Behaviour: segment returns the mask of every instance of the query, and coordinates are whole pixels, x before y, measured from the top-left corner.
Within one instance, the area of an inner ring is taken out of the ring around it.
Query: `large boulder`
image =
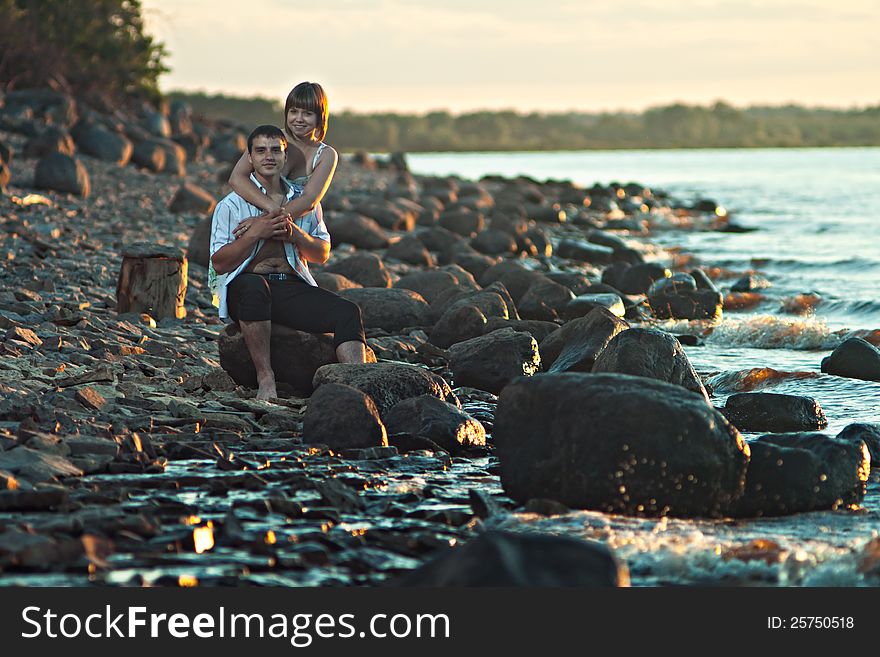
[[[335,293],[339,293],[345,290],[359,288],[363,286],[339,274],[335,274],[327,272],[315,272],[314,278],[319,287]]]
[[[388,237],[384,230],[375,220],[357,213],[347,212],[337,212],[332,214],[332,220],[328,218],[327,224],[334,245],[345,243],[350,244],[360,249],[381,249],[388,246]]]
[[[438,222],[439,226],[459,235],[466,237],[472,237],[485,228],[485,218],[481,213],[466,207],[461,207],[457,209],[441,213]]]
[[[614,249],[601,245],[583,241],[570,239],[563,239],[559,243],[556,249],[555,254],[559,257],[594,264],[608,264],[614,259]]]
[[[72,134],[77,146],[81,152],[102,160],[115,163],[119,166],[125,166],[131,158],[133,151],[132,143],[127,137],[119,133],[111,131],[97,125],[87,125],[79,124],[73,129]]]
[[[540,357],[536,341],[530,334],[515,331],[510,328],[505,328],[477,337],[456,343],[449,348],[450,358],[450,367],[456,385],[473,387],[497,394],[512,380],[522,377],[529,377],[540,370]]]
[[[90,190],[89,177],[85,167],[77,158],[58,152],[53,152],[40,159],[37,164],[34,176],[34,184],[36,188],[76,194],[85,198],[89,196]]]
[[[860,503],[863,499],[870,468],[870,457],[867,446],[861,441],[840,440],[816,433],[785,433],[762,436],[750,443],[751,457],[746,478],[745,491],[732,510],[732,516],[775,516],[817,510],[835,509]]]
[[[33,158],[39,158],[54,152],[59,152],[68,155],[73,156],[75,152],[75,145],[71,136],[67,130],[57,126],[48,126],[44,131],[28,140],[25,144],[23,154],[24,157]],[[0,160],[4,159],[0,153]]]
[[[678,340],[669,333],[655,329],[633,328],[615,335],[596,358],[592,372],[597,373],[609,373],[613,372],[650,378],[681,386],[701,396],[708,403],[708,395],[700,378],[695,371]]]
[[[556,331],[550,334],[539,343],[539,348],[542,364],[545,369],[552,372],[577,371],[590,372],[597,357],[613,337],[630,327],[627,322],[603,308],[597,308],[585,316],[568,322]]]
[[[546,278],[539,278],[530,286],[526,292],[517,302],[517,308],[523,318],[535,320],[552,321],[560,318],[569,302],[576,297],[569,288]]]
[[[313,384],[316,389],[327,383],[342,383],[359,389],[373,399],[382,417],[395,405],[403,400],[428,394],[460,407],[459,402],[448,383],[440,376],[423,367],[401,363],[377,363],[375,364],[335,364],[322,366],[315,374]]]
[[[358,253],[340,260],[335,260],[329,265],[324,268],[325,272],[340,274],[364,287],[373,287],[386,288],[391,287],[392,281],[390,274],[379,257],[371,253]]]
[[[428,339],[432,344],[445,349],[454,344],[480,336],[486,331],[487,317],[480,308],[475,305],[468,304],[451,308],[444,313],[432,328]]]
[[[486,433],[482,424],[464,411],[432,395],[423,395],[418,397],[403,400],[390,409],[385,416],[385,423],[389,434],[405,433],[410,435],[429,439],[450,453],[458,453],[471,447],[486,446]]]
[[[682,272],[677,272],[670,277],[658,279],[652,284],[647,293],[649,304],[656,317],[663,319],[671,318],[692,320],[701,319],[717,319],[722,316],[723,296],[718,290],[699,288],[693,275]]]
[[[503,391],[496,411],[493,438],[501,465],[501,481],[506,493],[520,504],[532,498],[551,498],[571,507],[637,515],[722,516],[742,493],[750,449],[737,430],[701,397],[679,386],[647,378],[618,374],[562,373],[515,379]]]
[[[511,260],[503,260],[487,268],[479,278],[479,283],[485,287],[496,281],[501,282],[509,292],[514,302],[518,302],[536,280],[543,278],[543,273],[527,269],[515,261]]]
[[[491,531],[480,534],[466,542],[463,546],[444,549],[440,555],[391,582],[392,586],[405,587],[624,587],[629,585],[629,575],[625,564],[618,560],[606,545],[598,542],[541,534]]]
[[[563,310],[563,315],[566,320],[570,320],[585,316],[598,308],[602,308],[619,317],[623,317],[625,313],[625,307],[622,299],[618,294],[610,293],[587,293],[570,299]]]
[[[273,323],[270,347],[271,361],[277,382],[290,384],[299,394],[308,395],[312,390],[312,381],[316,372],[321,366],[337,362],[332,334],[311,334]],[[219,333],[219,357],[221,366],[237,384],[253,388],[257,385],[255,369],[243,337],[237,325],[232,323]]]
[[[363,287],[345,290],[339,295],[355,303],[361,308],[363,323],[365,328],[380,328],[390,332],[399,331],[407,327],[430,325],[430,307],[420,295],[410,290],[394,288]]]
[[[509,255],[517,252],[517,241],[510,233],[492,228],[481,231],[473,238],[470,243],[475,250],[481,253],[489,255]]]
[[[828,424],[827,419],[819,403],[814,399],[809,397],[774,393],[746,392],[730,395],[722,412],[741,432],[781,432],[813,431],[825,428]]]
[[[860,423],[854,423],[846,426],[836,437],[840,440],[855,442],[863,441],[867,445],[871,458],[872,467],[880,467],[880,425],[876,424]]]
[[[484,332],[488,333],[496,330],[509,327],[516,331],[525,332],[531,334],[540,345],[545,338],[556,331],[560,329],[559,325],[553,322],[534,320],[505,319],[501,317],[488,317]],[[543,353],[541,353],[542,363],[543,366]]]
[[[403,276],[394,284],[395,288],[412,290],[420,295],[431,305],[441,293],[459,286],[459,282],[455,275],[448,271],[433,269],[432,270],[412,272]]]
[[[387,433],[374,401],[362,391],[347,385],[332,383],[319,387],[309,400],[303,420],[302,438],[305,444],[325,444],[335,450],[388,446]]]
[[[176,213],[182,213],[207,215],[212,213],[216,205],[215,199],[208,191],[201,187],[192,183],[183,183],[176,191],[169,204],[169,211]]]
[[[410,264],[427,267],[432,267],[435,263],[435,259],[420,240],[411,235],[405,235],[390,245],[385,254],[386,259],[395,260]]]
[[[373,219],[383,228],[396,231],[413,231],[416,221],[416,213],[388,201],[382,200],[367,200],[356,207],[357,212]]]
[[[152,172],[160,172],[165,168],[166,162],[166,153],[161,144],[154,140],[145,140],[134,143],[134,146],[131,159],[135,164]]]
[[[670,278],[672,275],[669,269],[657,263],[640,263],[627,268],[620,278],[619,285],[619,290],[625,294],[631,295],[646,294],[655,281],[666,278]]]
[[[838,376],[873,381],[880,381],[880,349],[861,338],[849,338],[833,350],[832,354],[822,360],[821,365],[822,372]]]

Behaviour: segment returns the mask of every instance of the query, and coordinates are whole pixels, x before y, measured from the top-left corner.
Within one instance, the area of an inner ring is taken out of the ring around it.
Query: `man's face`
[[[249,159],[256,173],[265,177],[272,177],[281,172],[286,156],[284,145],[280,138],[260,135],[253,139],[251,150],[249,154]]]

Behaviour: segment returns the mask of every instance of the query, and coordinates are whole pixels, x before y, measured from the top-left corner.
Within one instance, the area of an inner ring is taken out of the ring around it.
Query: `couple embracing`
[[[328,127],[328,103],[323,89],[318,83],[302,82],[289,93],[284,107],[284,131],[272,125],[257,126],[247,138],[247,152],[240,158],[228,180],[234,191],[219,202],[212,218],[210,250],[209,284],[219,300],[220,317],[239,325],[257,374],[259,400],[278,396],[270,358],[271,324],[275,322],[300,330],[317,333],[333,332],[338,362],[363,364],[366,360],[363,326],[359,306],[319,287],[309,271],[308,262],[323,264],[330,255],[330,236],[325,226],[320,202],[332,180],[338,160],[337,151],[323,143]]]

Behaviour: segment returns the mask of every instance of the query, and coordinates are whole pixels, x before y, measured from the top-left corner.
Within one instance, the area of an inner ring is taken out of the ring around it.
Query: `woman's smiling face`
[[[293,107],[287,112],[287,127],[291,134],[299,139],[308,139],[312,136],[318,125],[318,113],[301,108]]]

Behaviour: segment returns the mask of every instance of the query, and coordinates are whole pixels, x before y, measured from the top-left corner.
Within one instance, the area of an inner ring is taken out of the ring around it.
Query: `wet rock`
[[[429,394],[460,407],[460,405],[450,386],[443,378],[427,369],[413,365],[398,363],[377,363],[375,364],[331,364],[319,368],[314,377],[313,384],[316,389],[329,383],[341,383],[357,388],[373,399],[382,417],[395,405],[402,400]]]
[[[620,333],[610,340],[596,358],[592,371],[596,373],[609,373],[613,372],[655,379],[680,386],[701,396],[709,404],[708,395],[700,378],[695,371],[678,340],[670,334],[656,329],[633,328]],[[734,423],[740,430],[744,429]]]
[[[540,357],[537,344],[530,334],[517,332],[509,327],[455,344],[450,347],[450,366],[457,386],[468,386],[495,393],[499,392],[512,380],[522,377],[529,377],[540,370]]]
[[[544,516],[548,516],[563,515],[571,511],[564,505],[556,501],[543,498],[533,498],[524,505],[523,511],[526,513],[532,513]]]
[[[786,394],[746,392],[734,394],[729,397],[722,412],[740,431],[753,432],[785,432],[812,431],[825,428],[828,424],[827,419],[819,403],[813,398]]]
[[[560,328],[558,324],[552,322],[537,320],[525,320],[507,319],[500,317],[488,317],[486,323],[484,333],[488,333],[500,329],[509,327],[516,331],[530,333],[535,339],[539,346],[545,338]],[[542,364],[543,362],[543,353],[542,355]]]
[[[312,390],[312,380],[316,372],[321,366],[336,362],[336,357],[332,334],[313,334],[299,331],[273,322],[270,349],[272,366],[277,382],[289,384],[298,393],[308,395]],[[220,365],[237,384],[252,388],[256,387],[256,371],[242,335],[236,324],[230,324],[221,331],[218,343]]]
[[[434,270],[412,272],[403,276],[394,284],[395,288],[411,290],[422,296],[431,305],[442,293],[459,286],[458,278],[448,271],[433,269]]]
[[[406,235],[392,244],[387,250],[385,254],[386,258],[419,266],[430,267],[435,264],[433,257],[420,240],[410,235]]]
[[[36,511],[45,511],[63,506],[68,502],[68,492],[64,487],[53,486],[40,489],[28,490],[0,490],[0,511],[7,512]],[[0,533],[0,552],[2,552],[3,535]]]
[[[429,325],[430,308],[423,298],[415,292],[406,289],[366,287],[344,290],[340,296],[358,305],[362,313],[364,328],[380,328],[392,332],[401,330],[407,327]]]
[[[672,275],[669,269],[658,264],[654,263],[640,263],[627,268],[620,281],[620,291],[626,294],[646,294],[654,282],[658,280],[671,277]]]
[[[838,440],[857,442],[862,441],[867,445],[871,458],[872,467],[880,467],[880,425],[863,423],[853,423],[845,427],[837,436]]]
[[[386,288],[391,287],[392,281],[390,274],[379,257],[371,253],[358,253],[333,263],[323,268],[325,272],[340,274],[364,287],[377,287]]]
[[[678,271],[672,277],[659,279],[652,284],[648,291],[648,300],[655,315],[662,319],[674,318],[679,319],[719,319],[722,313],[723,297],[717,290],[699,288],[695,279],[692,275]]]
[[[539,272],[529,270],[512,260],[504,260],[489,267],[479,278],[479,284],[485,287],[497,281],[502,283],[509,292],[515,303],[524,295],[535,281],[541,279],[543,275]]]
[[[56,477],[81,476],[83,472],[72,465],[68,459],[62,456],[49,454],[21,446],[0,452],[0,469],[26,480],[37,482],[48,481]]]
[[[630,327],[626,322],[604,308],[596,308],[585,316],[566,323],[555,332],[550,334],[539,343],[542,364],[545,369],[552,372],[577,371],[590,372],[597,357],[613,337]]]
[[[455,210],[441,212],[438,222],[439,226],[459,235],[466,237],[472,237],[484,229],[485,225],[485,219],[481,213],[466,207],[462,207]]]
[[[542,278],[535,281],[517,303],[518,311],[524,319],[552,321],[560,317],[571,300],[575,298],[573,293],[565,286],[546,278]]]
[[[345,290],[359,288],[363,286],[339,274],[335,274],[327,272],[315,272],[314,277],[319,287],[335,293],[339,293]]]
[[[385,423],[389,434],[403,433],[429,439],[446,451],[454,454],[471,447],[486,445],[486,433],[483,425],[467,413],[454,406],[431,395],[423,395],[418,397],[404,400],[392,407],[385,416]]]
[[[215,199],[208,191],[201,187],[192,183],[183,183],[176,191],[169,205],[169,211],[176,213],[185,213],[206,215],[212,213],[216,205]]]
[[[816,433],[785,433],[762,436],[750,443],[751,457],[746,478],[745,494],[734,506],[732,515],[749,517],[758,516],[773,516],[817,510],[834,509],[860,503],[863,499],[870,468],[870,458],[867,447],[863,442],[843,441]]]
[[[72,129],[73,138],[81,152],[101,160],[115,163],[121,167],[125,166],[132,156],[133,148],[131,141],[123,135],[106,129],[99,126],[80,123]]]
[[[548,535],[492,531],[481,534],[459,547],[447,549],[427,563],[392,582],[396,586],[405,586],[528,587],[617,587],[629,585],[629,576],[625,565],[616,559],[613,553],[602,543]]]
[[[438,444],[427,438],[417,435],[413,435],[406,433],[390,433],[388,437],[389,446],[396,448],[401,454],[417,451],[428,451],[435,452],[444,451]]]
[[[375,220],[360,214],[348,212],[333,213],[332,221],[328,220],[329,229],[334,246],[339,244],[346,243],[362,249],[379,249],[386,248],[389,242],[386,232]]]
[[[614,254],[614,250],[608,247],[578,240],[568,239],[561,240],[556,249],[556,255],[559,257],[594,264],[608,264],[613,260]]]
[[[821,365],[822,372],[838,376],[873,381],[880,381],[880,349],[861,338],[849,338],[841,344],[827,357],[822,360]]]
[[[453,307],[446,311],[435,324],[430,333],[429,340],[432,344],[444,349],[452,345],[481,335],[485,332],[487,324],[487,318],[480,308],[474,305],[468,304]]]
[[[38,189],[44,189],[75,194],[87,199],[90,193],[89,177],[85,167],[78,159],[56,151],[41,158],[37,164],[34,176],[34,186]]]
[[[773,286],[765,277],[755,274],[749,274],[737,280],[731,287],[731,292],[750,292],[769,288]]]
[[[585,316],[593,311],[594,309],[601,308],[619,317],[623,317],[625,313],[625,308],[622,298],[616,294],[604,293],[597,294],[585,294],[572,298],[565,307],[563,312],[565,320],[571,320]]]
[[[738,431],[702,398],[678,386],[650,379],[620,374],[544,374],[512,381],[502,393],[496,413],[493,436],[501,467],[501,480],[506,494],[522,504],[532,498],[551,498],[571,507],[639,515],[722,516],[742,493],[749,451]]]

